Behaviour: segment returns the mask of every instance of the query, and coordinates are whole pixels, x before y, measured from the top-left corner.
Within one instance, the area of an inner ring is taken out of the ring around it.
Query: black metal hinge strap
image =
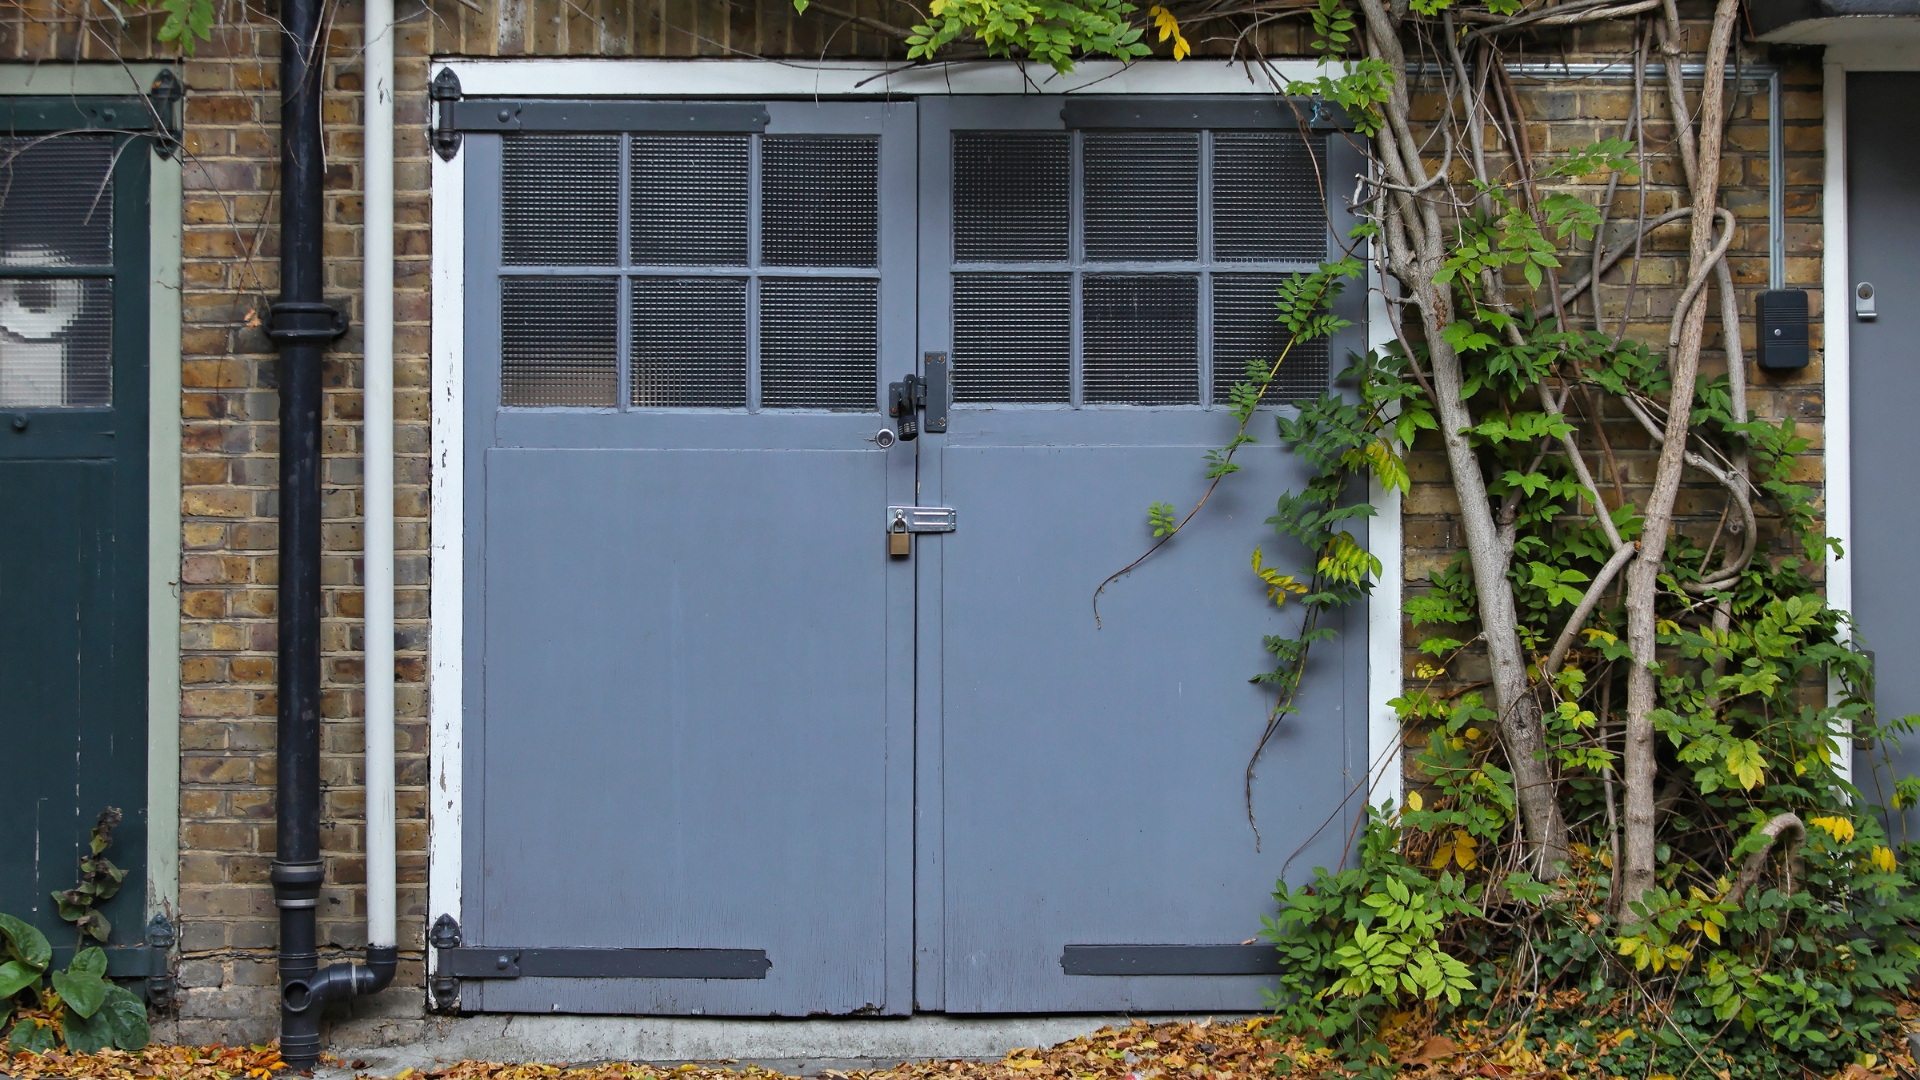
[[[1065,945],[1061,961],[1064,973],[1071,976],[1271,975],[1281,972],[1279,952],[1272,944],[1249,945]]]
[[[747,949],[494,948],[465,946],[438,949],[437,974],[442,977],[474,979],[566,978],[765,979],[771,964],[764,950]]]
[[[1351,122],[1339,105],[1318,98],[1220,97],[1149,97],[1067,97],[1060,116],[1068,129],[1273,130],[1296,131],[1304,121],[1310,130],[1350,130]]]
[[[441,106],[441,120],[455,131],[506,133],[522,132],[762,133],[771,119],[765,105],[730,103],[677,103],[598,100],[491,99],[477,98],[451,101]]]

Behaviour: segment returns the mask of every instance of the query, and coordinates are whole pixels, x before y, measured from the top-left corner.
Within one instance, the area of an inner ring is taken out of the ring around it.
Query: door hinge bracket
[[[436,152],[444,161],[452,161],[461,147],[461,136],[455,125],[455,106],[462,96],[461,83],[451,67],[443,67],[430,84],[429,95],[435,106],[435,114],[431,130],[431,141]]]
[[[471,946],[437,947],[436,978],[488,980],[530,978],[698,979],[763,980],[772,965],[763,949],[735,949],[520,948]]]

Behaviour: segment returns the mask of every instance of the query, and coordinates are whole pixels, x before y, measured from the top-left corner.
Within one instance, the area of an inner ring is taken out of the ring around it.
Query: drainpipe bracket
[[[316,908],[324,875],[323,863],[317,862],[292,863],[275,860],[271,865],[269,878],[272,885],[276,906],[283,909]]]
[[[326,303],[313,302],[281,301],[273,304],[270,309],[270,320],[267,336],[279,346],[296,345],[326,345],[347,332],[349,321],[346,313]]]

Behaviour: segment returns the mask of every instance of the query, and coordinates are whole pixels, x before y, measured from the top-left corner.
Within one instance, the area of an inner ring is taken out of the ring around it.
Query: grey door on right
[[[1859,72],[1848,75],[1849,282],[1873,285],[1875,315],[1869,320],[1855,315],[1852,297],[1829,297],[1826,303],[1843,307],[1833,314],[1851,320],[1851,399],[1854,510],[1852,522],[1853,606],[1859,637],[1875,656],[1877,712],[1883,722],[1920,712],[1920,624],[1912,617],[1920,605],[1920,563],[1912,555],[1920,529],[1920,508],[1912,462],[1913,408],[1920,400],[1920,246],[1920,98],[1920,74]],[[1855,779],[1869,802],[1887,806],[1897,777],[1920,773],[1920,737],[1910,736],[1891,762],[1880,752],[1857,754]],[[1920,839],[1920,814],[1909,812],[1905,823],[1893,822],[1893,841]]]
[[[1104,593],[1095,621],[1094,591],[1153,542],[1146,510],[1157,499],[1189,506],[1204,488],[1205,452],[1230,440],[1237,426],[1225,394],[1252,362],[1270,368],[1285,345],[1275,304],[1281,280],[1323,262],[1348,225],[1336,198],[1333,230],[1321,199],[1321,175],[1352,177],[1365,167],[1343,134],[1301,130],[1290,112],[1265,120],[1238,102],[1183,101],[1155,115],[1152,102],[962,97],[921,102],[920,336],[925,352],[951,354],[954,401],[948,430],[921,439],[920,500],[956,509],[958,529],[918,549],[917,1006],[954,1013],[1259,1010],[1272,980],[1273,948],[1254,942],[1276,878],[1339,865],[1366,778],[1366,616],[1348,610],[1316,651],[1299,700],[1261,759],[1251,790],[1260,838],[1242,801],[1245,769],[1274,701],[1248,677],[1273,667],[1262,637],[1295,633],[1297,613],[1275,610],[1249,566],[1251,552],[1295,571],[1310,557],[1266,525],[1281,492],[1304,487],[1306,468],[1274,440],[1274,413],[1327,391],[1350,349],[1364,348],[1357,286],[1337,307],[1354,325],[1337,340],[1290,354],[1238,464],[1188,530]]]

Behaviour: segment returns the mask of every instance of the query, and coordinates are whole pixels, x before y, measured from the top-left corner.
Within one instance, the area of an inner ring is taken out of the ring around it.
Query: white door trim
[[[433,152],[431,160],[431,329],[430,586],[428,700],[430,773],[428,798],[429,820],[428,922],[448,913],[462,922],[463,632],[464,606],[464,159],[458,155],[450,162]],[[429,951],[431,965],[437,967],[437,952]]]
[[[1216,61],[1085,62],[1067,77],[1039,65],[987,62],[904,68],[875,61],[825,62],[573,59],[473,60],[435,60],[432,75],[451,69],[468,96],[803,97],[860,97],[947,94],[1264,94],[1274,92],[1269,77],[1305,80],[1323,71],[1313,60],[1275,61],[1262,66]],[[429,709],[430,755],[428,922],[446,913],[462,921],[462,853],[464,450],[464,187],[463,158],[445,161],[432,158],[432,467]],[[1386,567],[1368,602],[1370,801],[1400,798],[1398,719],[1387,702],[1401,694],[1401,536],[1398,493],[1376,491],[1368,544]],[[1378,348],[1393,336],[1376,283],[1369,280],[1368,346]]]
[[[1847,74],[1852,71],[1920,71],[1920,46],[1896,41],[1889,44],[1867,42],[1828,46],[1823,65],[1824,161],[1822,211],[1823,255],[1822,271],[1823,397],[1827,534],[1840,543],[1841,555],[1826,555],[1826,591],[1830,605],[1851,612],[1854,590],[1852,553],[1854,507],[1851,452],[1851,329],[1852,319],[1847,154]],[[1835,751],[1843,775],[1852,780],[1852,741],[1836,740]],[[1839,691],[1837,686],[1830,686],[1830,698]]]

